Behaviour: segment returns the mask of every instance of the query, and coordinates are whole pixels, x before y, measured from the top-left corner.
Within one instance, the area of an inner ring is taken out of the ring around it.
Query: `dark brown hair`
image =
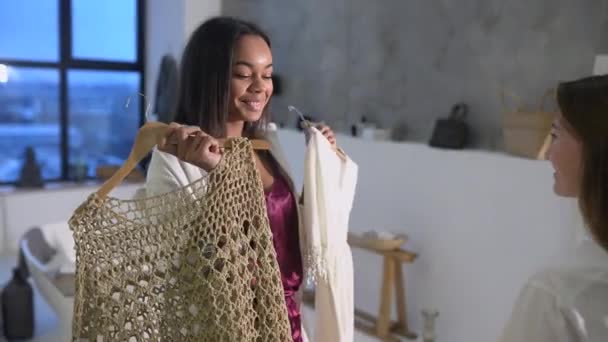
[[[271,43],[268,37],[260,28],[253,24],[245,21],[229,17],[216,17],[205,22],[194,31],[186,46],[181,60],[177,107],[174,121],[181,124],[198,126],[204,131],[215,137],[224,137],[226,124],[228,120],[230,81],[232,75],[233,53],[235,46],[239,39],[245,35],[256,35],[265,40],[270,48]],[[268,104],[258,122],[246,122],[243,135],[247,137],[256,137],[263,134],[264,128],[269,119]]]
[[[608,75],[589,77],[574,81],[559,84],[557,91],[557,100],[568,129],[572,130],[576,138],[582,142],[582,177],[578,201],[585,221],[593,236],[604,248],[608,251]]]

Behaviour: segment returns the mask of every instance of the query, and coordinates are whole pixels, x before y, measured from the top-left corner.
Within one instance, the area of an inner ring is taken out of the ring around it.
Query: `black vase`
[[[22,276],[18,269],[13,269],[13,277],[4,289],[1,296],[2,304],[3,329],[4,335],[8,340],[19,339],[29,339],[33,337],[34,331],[34,319],[33,296],[33,291],[31,286],[27,280]]]

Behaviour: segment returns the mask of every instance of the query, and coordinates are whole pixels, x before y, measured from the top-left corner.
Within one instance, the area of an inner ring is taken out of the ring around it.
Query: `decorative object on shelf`
[[[368,140],[384,141],[392,139],[392,130],[387,128],[382,128],[375,122],[369,120],[366,116],[362,116],[360,122],[350,126],[351,134],[353,137],[357,137]]]
[[[461,102],[456,104],[452,107],[450,116],[448,118],[438,119],[435,124],[429,145],[436,148],[455,149],[462,149],[467,145],[469,136],[469,128],[466,119],[469,111],[468,104]]]
[[[504,148],[507,153],[518,156],[534,159],[542,158],[544,153],[540,153],[550,131],[552,122],[555,116],[555,111],[547,111],[546,104],[550,96],[554,96],[556,90],[552,89],[545,92],[540,101],[538,108],[532,109],[525,109],[521,101],[516,95],[509,93],[503,89],[501,93],[501,99],[503,107],[503,130]],[[507,109],[506,98],[508,96],[520,103],[515,109]]]
[[[34,331],[33,290],[27,279],[25,279],[17,267],[13,271],[13,277],[3,290],[1,295],[2,305],[3,329],[4,337],[10,340],[23,339],[32,339]]]
[[[17,184],[18,187],[29,188],[38,188],[43,187],[44,183],[43,182],[41,173],[41,169],[37,161],[34,149],[29,145],[25,150],[24,157],[24,163],[22,167],[19,180]]]
[[[435,321],[439,314],[438,310],[428,309],[422,310],[422,314],[424,318],[424,330],[422,336],[424,342],[435,342],[436,338],[435,327]]]
[[[74,162],[70,166],[70,179],[71,179],[77,183],[79,183],[83,182],[87,179],[88,171],[88,166],[85,158],[77,157]]]
[[[361,137],[363,133],[364,128],[368,125],[366,116],[362,116],[359,122],[351,126],[351,133],[353,137]]]
[[[407,125],[404,123],[399,123],[393,127],[391,134],[391,140],[400,142],[402,141],[406,141],[407,137],[408,129]]]
[[[177,104],[178,72],[177,62],[171,54],[167,54],[162,57],[161,61],[156,85],[154,113],[156,114],[158,121],[169,124],[173,119],[175,108]]]
[[[392,131],[390,129],[380,128],[376,128],[370,133],[372,133],[371,138],[372,139],[376,141],[387,141],[391,139],[391,135]]]
[[[366,116],[362,116],[359,123],[356,124],[351,127],[351,132],[354,137],[358,137],[370,140],[374,140],[376,135],[377,125],[369,120]]]

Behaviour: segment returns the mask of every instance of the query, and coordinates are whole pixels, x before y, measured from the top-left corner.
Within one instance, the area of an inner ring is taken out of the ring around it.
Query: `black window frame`
[[[139,93],[145,94],[145,38],[146,16],[146,0],[136,0],[136,60],[132,62],[124,62],[76,58],[72,54],[72,0],[56,0],[58,4],[58,33],[59,55],[58,61],[51,62],[21,59],[8,59],[0,57],[0,64],[15,67],[43,68],[56,70],[59,74],[59,110],[61,177],[52,179],[45,179],[44,183],[70,181],[69,159],[69,99],[68,72],[75,69],[87,71],[127,71],[138,72],[140,76]],[[137,96],[139,103],[139,126],[143,125],[145,118],[145,110],[146,100],[141,96]],[[14,185],[18,180],[10,182],[0,180],[0,185]]]

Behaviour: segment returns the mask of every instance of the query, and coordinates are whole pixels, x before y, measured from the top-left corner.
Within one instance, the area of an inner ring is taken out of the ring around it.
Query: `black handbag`
[[[468,112],[468,106],[464,103],[458,103],[452,107],[451,113],[448,118],[438,119],[435,124],[429,145],[436,148],[457,149],[462,149],[468,144],[469,128],[466,119]]]

